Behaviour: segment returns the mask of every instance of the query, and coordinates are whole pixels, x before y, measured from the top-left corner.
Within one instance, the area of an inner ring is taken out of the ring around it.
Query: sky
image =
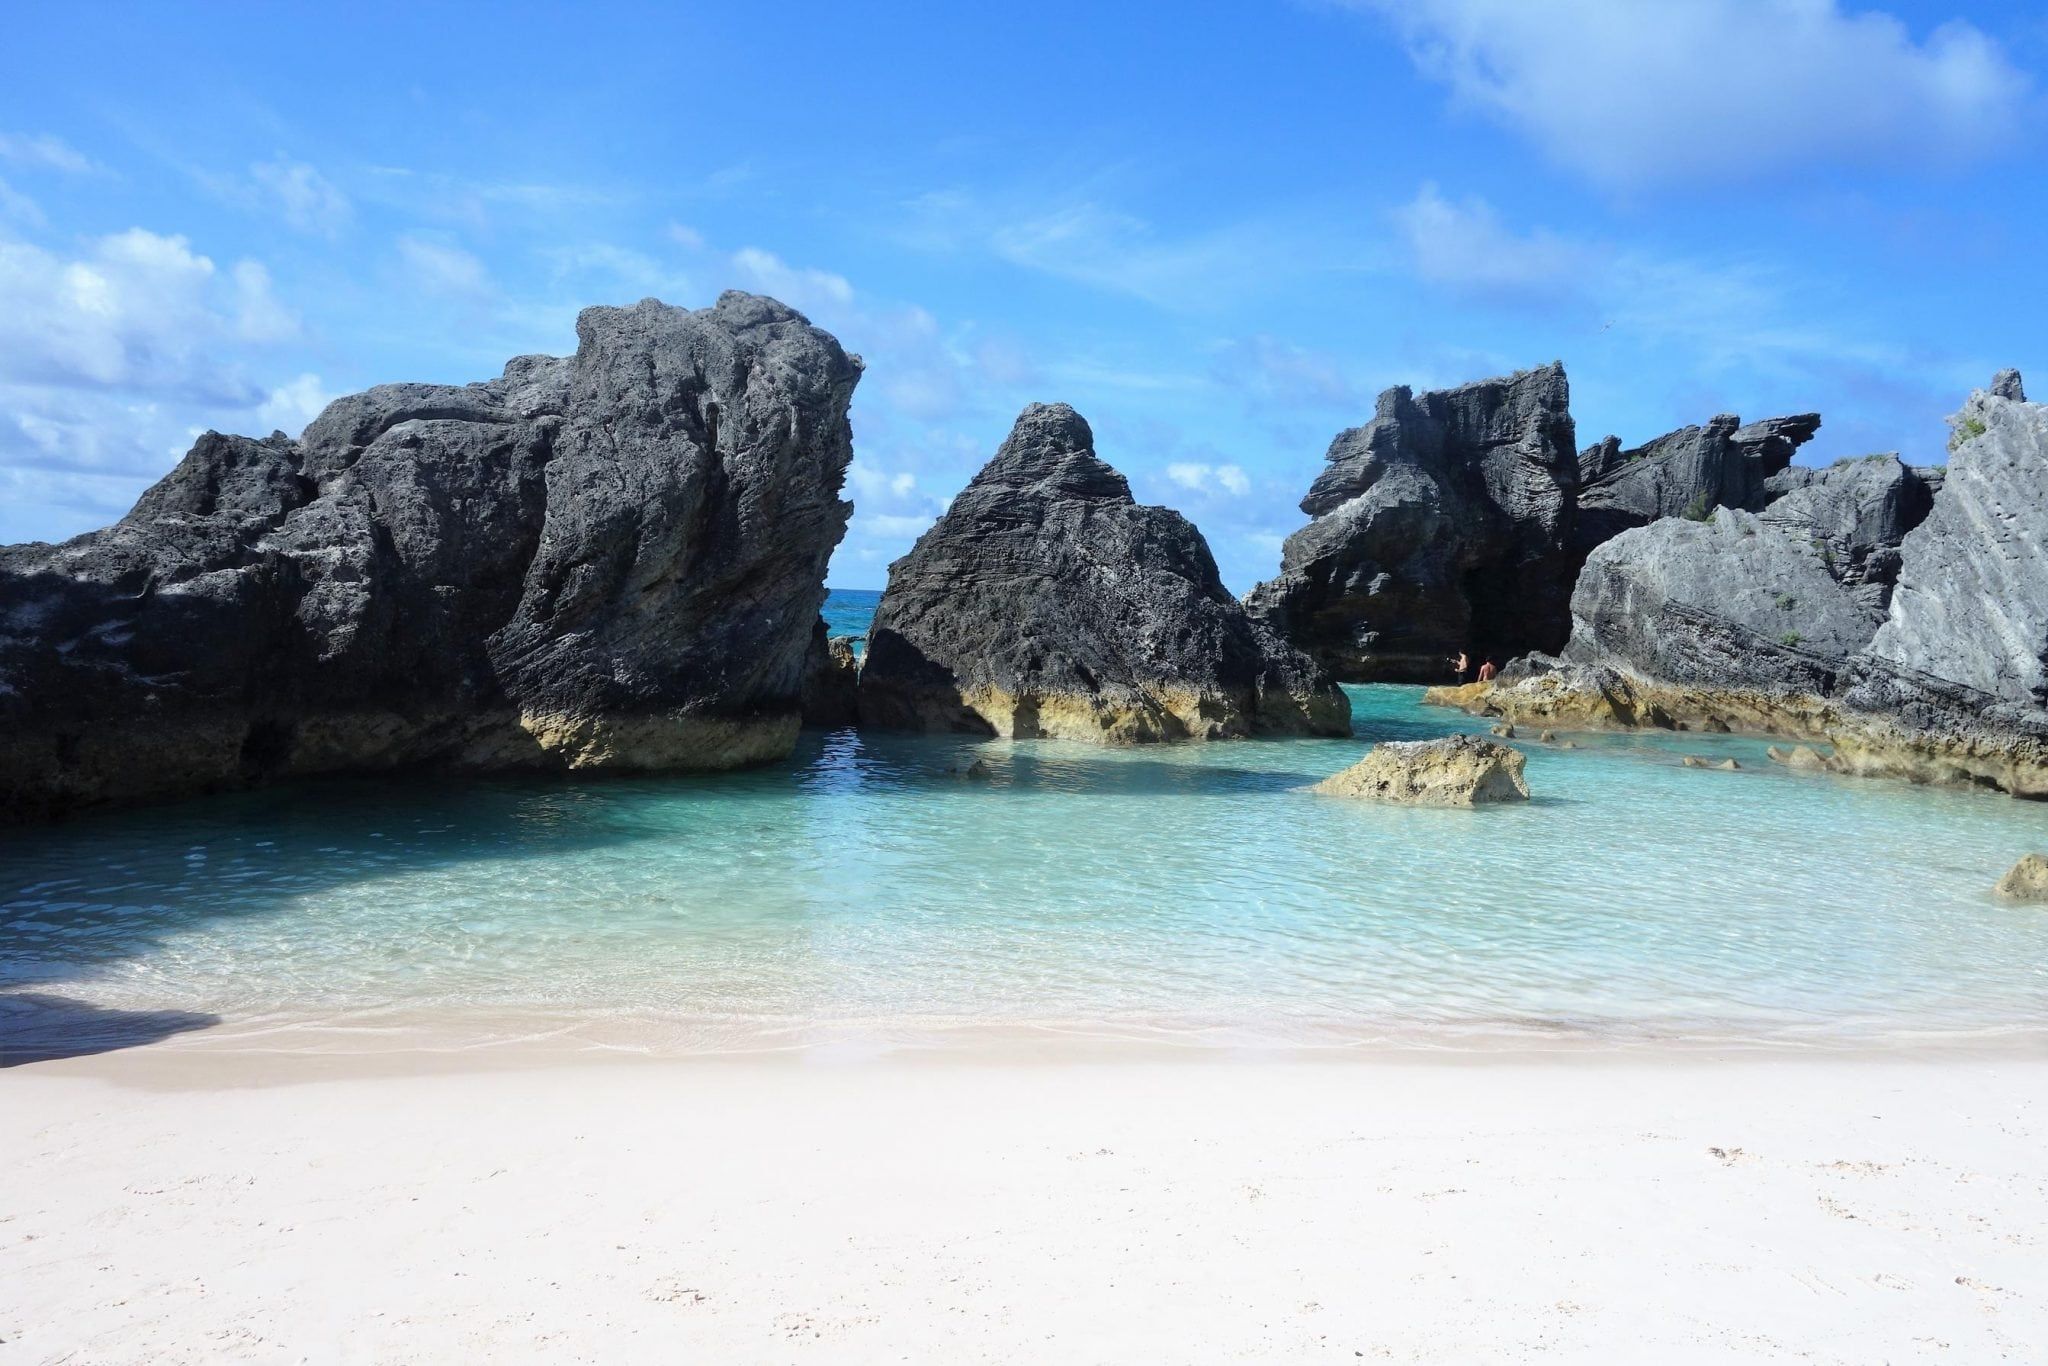
[[[854,402],[853,521],[828,581],[874,588],[1034,400],[1072,403],[1142,501],[1178,507],[1203,529],[1233,590],[1270,576],[1332,436],[1367,419],[1385,386],[1441,387],[1563,359],[1582,446],[1613,432],[1630,445],[1715,414],[1823,413],[1807,462],[1891,449],[1918,463],[1942,459],[1948,413],[2003,365],[2048,376],[2048,6],[1942,0],[1871,7],[1816,0],[1308,0],[851,6],[800,1],[766,5],[39,5],[16,10],[0,58],[0,541],[58,540],[115,520],[207,430],[297,433],[331,398],[383,382],[485,380],[515,354],[572,352],[577,309],[653,297],[698,308],[733,287],[783,298],[868,362]]]

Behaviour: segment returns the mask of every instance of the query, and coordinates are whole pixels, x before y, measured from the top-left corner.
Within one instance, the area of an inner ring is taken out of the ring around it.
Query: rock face
[[[1468,806],[1528,799],[1529,791],[1523,776],[1526,757],[1510,746],[1472,735],[1456,735],[1433,741],[1385,742],[1375,745],[1361,761],[1315,785],[1311,790],[1324,795],[1427,806]]]
[[[1562,658],[1575,664],[1617,663],[1651,678],[1697,687],[1774,688],[1830,693],[1849,656],[1867,644],[1883,618],[1831,573],[1824,546],[1811,537],[1795,536],[1745,511],[1721,510],[1708,522],[1671,518],[1625,532],[1591,552],[1573,595],[1573,632]]]
[[[1255,625],[1222,585],[1209,549],[1196,528],[1175,511],[1137,505],[1123,476],[1097,457],[1087,422],[1065,405],[1031,405],[996,454],[906,557],[894,563],[872,626],[859,686],[862,725],[1116,743],[1272,733],[1349,734],[1349,703],[1324,672]]]
[[[1830,574],[1863,606],[1880,615],[1887,609],[1900,571],[1904,538],[1925,521],[1932,509],[1937,483],[1902,463],[1896,454],[1881,454],[1840,462],[1826,470],[1808,471],[1796,487],[1785,487],[1762,512],[1762,524],[1814,547]]]
[[[1795,451],[1821,426],[1818,414],[1772,418],[1744,426],[1736,416],[1723,414],[1703,426],[1685,427],[1625,452],[1613,436],[1581,454],[1574,540],[1581,561],[1596,547],[1624,531],[1662,518],[1687,517],[1700,520],[1717,507],[1761,512],[1769,500],[1768,480],[1788,467]]]
[[[1575,630],[1561,660],[1533,656],[1507,669],[1497,687],[1437,690],[1433,699],[1482,714],[1540,723],[1752,730],[1827,741],[1830,771],[1991,785],[2021,796],[2048,797],[2048,408],[2024,402],[2018,376],[2007,372],[1957,414],[1951,463],[1938,481],[1885,456],[1778,483],[1782,495],[1760,518],[1723,510],[1707,526],[1668,520],[1617,537],[1592,554],[1574,599]]]
[[[1980,390],[1956,418],[1957,441],[1940,494],[1926,518],[1902,542],[1899,574],[1888,617],[1870,647],[1879,664],[1957,684],[2002,703],[2034,708],[2048,706],[2048,407]],[[2023,393],[2017,373],[2007,371],[1999,379],[2011,393]]]
[[[815,623],[806,661],[802,703],[803,726],[816,729],[839,729],[854,726],[858,718],[858,662],[853,648],[854,638],[849,636],[828,636],[825,621],[821,619]]]
[[[1371,423],[1339,434],[1301,509],[1314,520],[1285,542],[1281,574],[1249,594],[1246,607],[1260,620],[1347,680],[1433,681],[1447,673],[1449,657],[1461,651],[1500,656],[1562,646],[1569,627],[1568,605],[1575,568],[1570,545],[1578,468],[1565,369],[1557,364],[1420,396],[1403,386],[1382,393]]]
[[[851,449],[846,411],[861,365],[798,313],[770,300],[732,292],[696,313],[655,303],[583,311],[573,358],[518,357],[497,380],[467,386],[389,385],[334,402],[297,441],[209,435],[117,525],[66,543],[0,549],[0,817],[19,821],[91,805],[244,785],[277,776],[422,764],[470,767],[722,767],[776,757],[791,746],[825,565],[851,510],[838,496]]]

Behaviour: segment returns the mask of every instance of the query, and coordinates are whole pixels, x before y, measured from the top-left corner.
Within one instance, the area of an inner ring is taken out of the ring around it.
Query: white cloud
[[[1203,492],[1218,488],[1234,496],[1247,496],[1251,488],[1249,477],[1241,467],[1234,464],[1213,465],[1208,463],[1183,461],[1170,463],[1166,468],[1168,480],[1190,491]]]
[[[251,173],[255,180],[274,197],[289,225],[300,231],[335,238],[348,226],[353,214],[352,206],[346,195],[310,165],[293,161],[280,155],[275,161],[252,165]]]
[[[272,292],[267,271],[258,263],[242,260],[223,276],[211,259],[193,251],[187,239],[136,228],[96,240],[82,256],[67,259],[30,244],[0,241],[0,366],[13,381],[170,392],[214,402],[246,400],[252,392],[236,370],[218,359],[214,351],[223,342],[274,340],[293,334],[297,323]]]
[[[268,396],[256,409],[257,427],[264,430],[280,430],[295,438],[336,397],[324,389],[317,374],[305,373],[292,380],[271,390]]]
[[[1457,101],[1516,129],[1560,163],[1610,187],[1712,178],[1741,179],[1836,164],[1949,166],[1996,150],[2023,122],[2031,84],[1988,36],[1964,21],[1945,23],[1918,40],[1901,21],[1883,12],[1847,13],[1836,0],[1571,0],[1345,0],[1351,7],[1379,12],[1401,33],[1419,70],[1448,86]]]
[[[1434,183],[1425,183],[1416,197],[1393,213],[1418,275],[1428,282],[1479,295],[1549,295],[1573,290],[1591,263],[1583,249],[1544,229],[1518,234],[1507,229],[1492,206],[1476,196],[1454,202],[1445,198]]]
[[[60,138],[48,134],[32,135],[0,133],[0,160],[21,166],[51,170],[69,174],[91,174],[99,169],[95,163]]]
[[[488,271],[479,258],[458,246],[408,233],[397,241],[399,258],[415,284],[430,294],[455,298],[480,296],[489,290]]]
[[[1352,409],[1371,398],[1346,376],[1343,366],[1336,357],[1264,334],[1222,345],[1213,377],[1226,387],[1251,389],[1260,399],[1295,407],[1312,405]]]
[[[772,252],[749,246],[732,254],[731,265],[745,284],[806,312],[822,307],[845,307],[853,303],[854,291],[850,283],[842,276],[823,270],[792,267]]]
[[[667,234],[671,241],[688,251],[700,251],[706,248],[706,240],[700,232],[686,225],[671,222],[667,229]]]

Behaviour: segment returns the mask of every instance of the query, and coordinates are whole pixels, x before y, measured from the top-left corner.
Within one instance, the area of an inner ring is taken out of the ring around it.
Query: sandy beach
[[[0,1071],[0,1361],[52,1363],[578,1361],[1621,1361],[2035,1361],[2048,1329],[2040,1272],[2048,1233],[2048,1060],[2035,1055],[1426,1057],[1305,1061],[1163,1056],[1091,1061],[492,1059],[488,1065],[263,1055],[161,1045]]]

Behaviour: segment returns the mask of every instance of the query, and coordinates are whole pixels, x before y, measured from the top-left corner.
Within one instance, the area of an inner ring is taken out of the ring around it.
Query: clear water
[[[1475,723],[1419,704],[1418,689],[1355,688],[1357,738],[1116,749],[939,737],[810,734],[788,764],[734,775],[589,781],[333,782],[193,802],[0,836],[0,1005],[56,996],[111,1010],[219,1017],[212,1036],[263,1038],[312,1024],[375,1030],[423,1020],[483,1039],[556,1028],[653,1046],[704,1049],[929,1042],[1027,1034],[1231,1046],[1455,1045],[1538,1040],[1705,1040],[1828,1046],[1961,1037],[2035,1045],[2048,1038],[2048,911],[1998,903],[1988,889],[2020,853],[2048,846],[2048,808],[1994,795],[1786,773],[1765,761],[1761,743],[1729,737],[1596,736],[1569,753],[1529,745],[1529,805],[1461,812],[1407,809],[1316,798],[1301,789],[1356,758],[1365,741],[1433,736]],[[1682,768],[1683,753],[1738,757],[1738,773]],[[993,771],[984,781],[954,775],[977,756]]]

